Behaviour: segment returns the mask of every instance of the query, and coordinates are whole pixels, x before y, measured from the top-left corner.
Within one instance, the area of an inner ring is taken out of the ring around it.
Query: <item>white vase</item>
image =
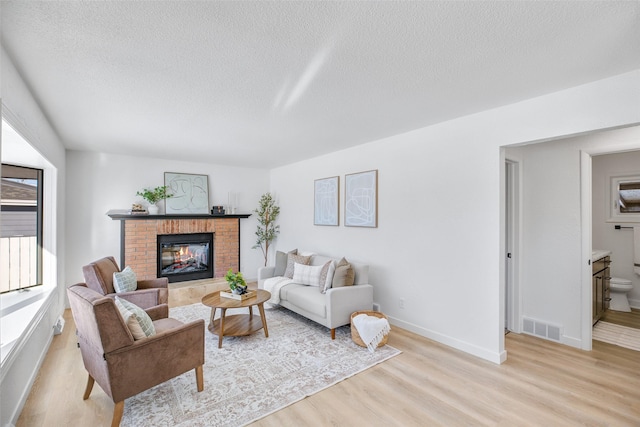
[[[150,215],[157,215],[159,210],[158,206],[154,204],[150,204],[148,207],[148,211]]]

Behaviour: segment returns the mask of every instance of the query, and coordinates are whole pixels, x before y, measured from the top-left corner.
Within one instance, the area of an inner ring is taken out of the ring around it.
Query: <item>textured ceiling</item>
[[[640,1],[572,2],[339,2],[95,1],[1,1],[2,43],[68,149],[74,149],[270,168],[437,123],[457,117],[575,86],[640,68]]]

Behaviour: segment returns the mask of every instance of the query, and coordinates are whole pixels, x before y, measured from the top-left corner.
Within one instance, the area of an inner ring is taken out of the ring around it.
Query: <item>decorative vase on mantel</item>
[[[148,209],[149,214],[152,215],[157,215],[159,211],[159,207],[155,204],[149,204]]]

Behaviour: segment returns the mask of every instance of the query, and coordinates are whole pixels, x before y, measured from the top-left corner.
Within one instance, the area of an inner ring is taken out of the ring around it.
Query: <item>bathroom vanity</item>
[[[593,288],[592,292],[593,304],[592,312],[594,324],[600,319],[605,311],[609,308],[610,294],[610,281],[611,277],[610,270],[610,251],[594,251],[592,259],[592,284]]]

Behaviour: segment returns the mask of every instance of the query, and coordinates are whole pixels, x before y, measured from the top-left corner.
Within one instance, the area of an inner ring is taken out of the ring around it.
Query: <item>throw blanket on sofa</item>
[[[387,319],[373,316],[369,316],[365,314],[359,314],[353,318],[353,323],[358,333],[370,352],[374,352],[380,342],[381,342],[385,335],[389,333],[390,327]]]
[[[280,289],[284,286],[293,283],[292,279],[280,276],[265,279],[264,284],[264,290],[265,290],[271,293],[271,298],[266,302],[271,304],[278,305],[280,304]]]

